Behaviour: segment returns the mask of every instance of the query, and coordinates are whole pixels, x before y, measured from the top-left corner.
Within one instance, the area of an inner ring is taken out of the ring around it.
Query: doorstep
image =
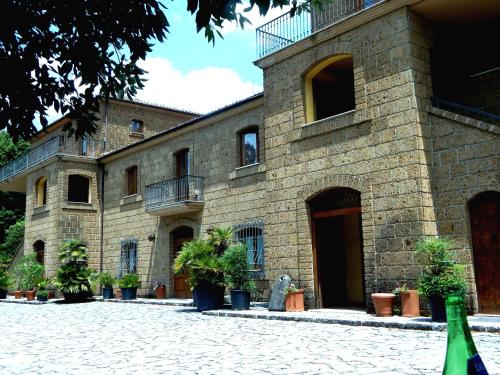
[[[23,304],[34,305],[38,305],[54,303],[58,301],[62,301],[64,299],[51,299],[47,301],[37,301],[39,300],[28,301],[25,297],[18,299],[17,299],[13,296],[7,296],[7,298],[5,299],[0,299],[0,302],[3,303]]]
[[[353,326],[380,327],[403,329],[418,330],[446,331],[447,327],[447,323],[436,323],[431,321],[431,318],[427,317],[405,318],[400,316],[384,317],[378,317],[360,310],[340,309],[315,309],[302,312],[281,312],[269,311],[262,307],[256,307],[245,311],[225,310],[204,311],[202,314],[210,316],[231,317],[274,320],[305,322],[328,324],[337,324]],[[471,331],[500,333],[500,316],[478,314],[474,316],[468,316],[468,320]]]

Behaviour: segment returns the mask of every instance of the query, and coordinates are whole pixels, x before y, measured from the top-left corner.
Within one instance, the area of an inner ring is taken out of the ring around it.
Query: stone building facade
[[[308,307],[360,306],[369,309],[371,292],[386,291],[405,281],[413,285],[421,271],[415,259],[415,244],[423,235],[445,235],[454,239],[469,279],[469,305],[472,311],[500,313],[500,287],[489,264],[498,264],[498,248],[499,156],[500,63],[494,54],[485,54],[483,59],[463,59],[460,68],[447,70],[442,67],[455,52],[458,36],[481,41],[464,48],[471,54],[486,44],[492,30],[498,30],[500,10],[497,4],[487,1],[482,9],[471,4],[468,14],[461,13],[453,24],[438,1],[393,0],[372,2],[361,6],[344,18],[332,18],[329,25],[283,48],[272,47],[255,62],[264,73],[264,93],[203,116],[122,101],[110,102],[95,139],[107,145],[93,156],[59,154],[1,183],[3,189],[24,187],[27,194],[25,251],[31,251],[39,240],[44,242],[47,271],[52,276],[57,266],[55,251],[62,241],[76,237],[88,242],[92,267],[118,274],[132,270],[141,274],[141,295],[151,294],[154,280],[167,280],[169,297],[189,297],[183,278],[172,274],[174,254],[184,240],[203,237],[213,226],[233,227],[237,238],[248,244],[259,276],[260,297],[265,299],[273,279],[287,272],[298,286],[305,288]],[[90,181],[86,202],[68,202],[70,175],[80,175]],[[40,202],[38,189],[42,176],[47,178],[46,203]]]

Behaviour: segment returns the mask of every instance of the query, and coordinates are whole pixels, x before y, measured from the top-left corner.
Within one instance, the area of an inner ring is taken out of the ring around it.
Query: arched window
[[[239,147],[240,151],[240,166],[252,165],[258,163],[259,159],[259,146],[258,127],[252,127],[244,130],[239,133],[240,137]]]
[[[233,226],[234,240],[242,243],[247,246],[247,257],[248,261],[251,266],[253,277],[258,278],[263,277],[264,273],[264,223],[260,220],[256,220],[248,223],[238,224]]]
[[[126,188],[127,196],[134,195],[138,193],[138,170],[137,166],[132,166],[128,168],[127,167],[126,174],[127,183]]]
[[[68,201],[70,202],[85,203],[89,203],[90,199],[89,191],[90,183],[90,179],[87,177],[79,175],[69,175],[68,180]]]
[[[353,62],[352,55],[336,55],[314,66],[305,76],[305,88],[306,120],[308,123],[326,118],[355,109],[354,77],[353,70]]]
[[[43,265],[44,263],[44,255],[45,245],[43,241],[39,240],[33,244],[33,249],[36,254],[36,258],[37,262]]]
[[[44,175],[44,177],[39,178],[36,183],[36,198],[35,196],[36,203],[36,207],[40,207],[45,205],[47,202],[47,179]]]

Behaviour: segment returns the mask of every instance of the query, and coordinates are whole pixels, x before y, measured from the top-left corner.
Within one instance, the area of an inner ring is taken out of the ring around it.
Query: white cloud
[[[157,57],[145,59],[147,60],[139,65],[149,73],[144,77],[148,79],[143,90],[139,91],[136,97],[140,100],[186,110],[203,113],[211,111],[245,98],[262,91],[262,86],[242,81],[241,77],[234,71],[228,68],[208,67],[202,69],[190,71],[184,74],[173,66],[168,59]]]

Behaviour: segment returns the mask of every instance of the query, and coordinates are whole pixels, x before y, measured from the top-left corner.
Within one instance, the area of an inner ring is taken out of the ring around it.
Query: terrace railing
[[[482,121],[491,123],[496,125],[500,124],[500,115],[487,112],[480,109],[468,106],[454,102],[444,99],[435,97],[431,97],[431,102],[433,106],[438,108],[456,113]]]
[[[146,186],[144,194],[145,206],[145,211],[153,211],[167,208],[181,203],[190,202],[197,202],[201,203],[204,199],[203,194],[204,182],[204,178],[200,176],[190,176],[188,175],[167,180],[152,184]]]
[[[68,140],[65,136],[60,135],[52,138],[42,144],[31,149],[28,154],[22,156],[0,167],[0,182],[13,177],[21,173],[25,170],[35,165],[44,161],[57,154],[64,155],[72,155],[93,158],[97,157],[103,150],[103,143],[99,141],[82,140],[76,141],[72,139]]]
[[[257,47],[257,57],[261,58],[305,38],[315,32],[360,12],[376,4],[386,0],[333,0],[329,3],[325,4],[320,8],[312,8],[310,12],[304,11],[296,14],[292,17],[289,12],[263,25],[256,29]]]

